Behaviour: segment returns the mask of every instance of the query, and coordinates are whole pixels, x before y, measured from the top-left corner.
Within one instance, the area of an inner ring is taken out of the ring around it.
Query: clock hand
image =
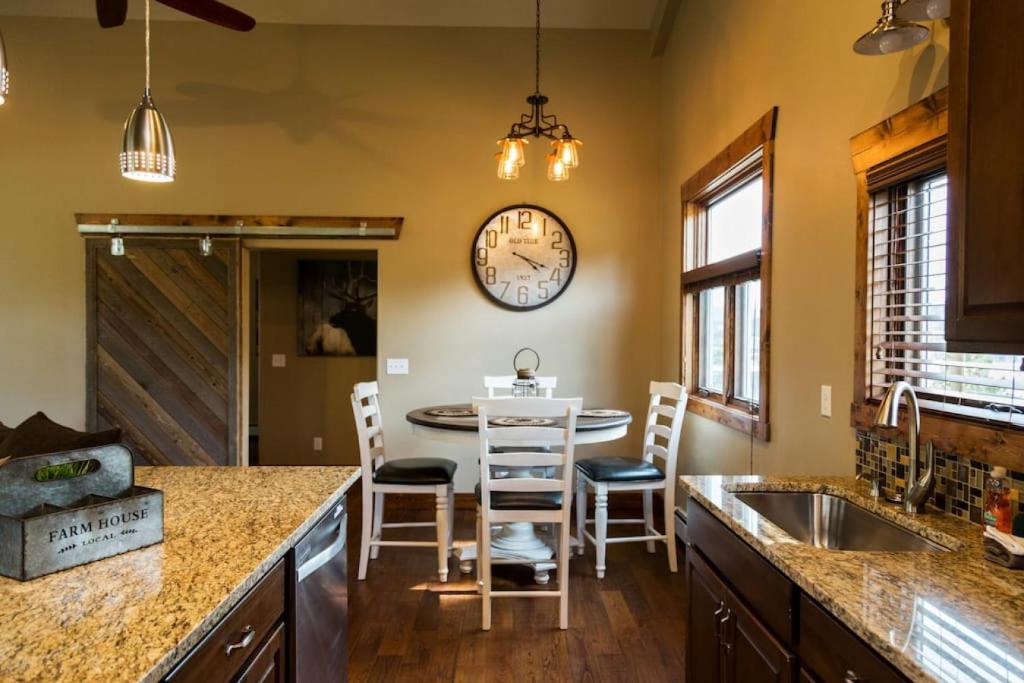
[[[526,262],[535,270],[539,270],[538,265],[532,260],[522,255],[517,252],[512,252],[514,256],[516,256],[520,258]]]

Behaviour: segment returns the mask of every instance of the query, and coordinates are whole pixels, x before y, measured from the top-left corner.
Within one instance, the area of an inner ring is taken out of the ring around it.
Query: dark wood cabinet
[[[1024,2],[1000,0],[962,0],[952,3],[950,57],[948,161],[949,165],[949,232],[947,266],[946,342],[951,351],[1024,353],[1024,269],[1019,265],[1024,246],[1024,87],[1020,84],[1024,66],[1024,53],[1019,44],[1024,26]]]
[[[843,683],[847,681],[870,681],[874,683],[904,683],[907,679],[842,623],[807,596],[743,540],[692,498],[687,503],[686,583],[688,591],[686,637],[686,680],[716,683],[794,683]]]
[[[751,683],[792,681],[796,658],[771,634],[767,628],[724,583],[697,552],[687,553],[687,583],[689,591],[689,613],[686,656],[687,680],[698,681],[719,681],[723,683]]]
[[[252,658],[239,677],[236,683],[285,683],[287,679],[287,671],[285,637],[285,624],[279,624]]]

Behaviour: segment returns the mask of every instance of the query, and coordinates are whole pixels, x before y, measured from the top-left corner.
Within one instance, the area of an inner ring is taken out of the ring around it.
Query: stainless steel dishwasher
[[[297,683],[329,683],[347,680],[347,561],[346,556],[347,516],[347,503],[343,497],[306,535],[296,546],[290,581],[290,607],[293,627],[291,656],[294,679]]]

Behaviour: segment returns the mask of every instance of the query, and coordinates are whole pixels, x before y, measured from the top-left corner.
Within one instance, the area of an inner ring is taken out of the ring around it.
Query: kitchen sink
[[[919,552],[946,552],[949,550],[842,498],[828,494],[803,492],[735,492],[735,497],[800,542],[826,549],[856,551]]]

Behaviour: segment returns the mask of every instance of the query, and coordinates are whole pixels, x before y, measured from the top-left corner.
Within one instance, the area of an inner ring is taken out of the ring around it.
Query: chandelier
[[[531,111],[522,115],[519,121],[513,124],[507,136],[497,142],[501,150],[495,155],[498,162],[497,174],[500,179],[511,180],[518,178],[520,168],[526,163],[525,146],[531,137],[549,139],[552,149],[547,157],[548,167],[547,173],[548,179],[557,182],[568,180],[569,170],[578,166],[579,152],[582,142],[571,135],[568,126],[559,122],[555,115],[545,113],[544,107],[550,100],[540,92],[540,51],[541,11],[540,0],[536,1],[536,33],[535,92],[526,99]]]

